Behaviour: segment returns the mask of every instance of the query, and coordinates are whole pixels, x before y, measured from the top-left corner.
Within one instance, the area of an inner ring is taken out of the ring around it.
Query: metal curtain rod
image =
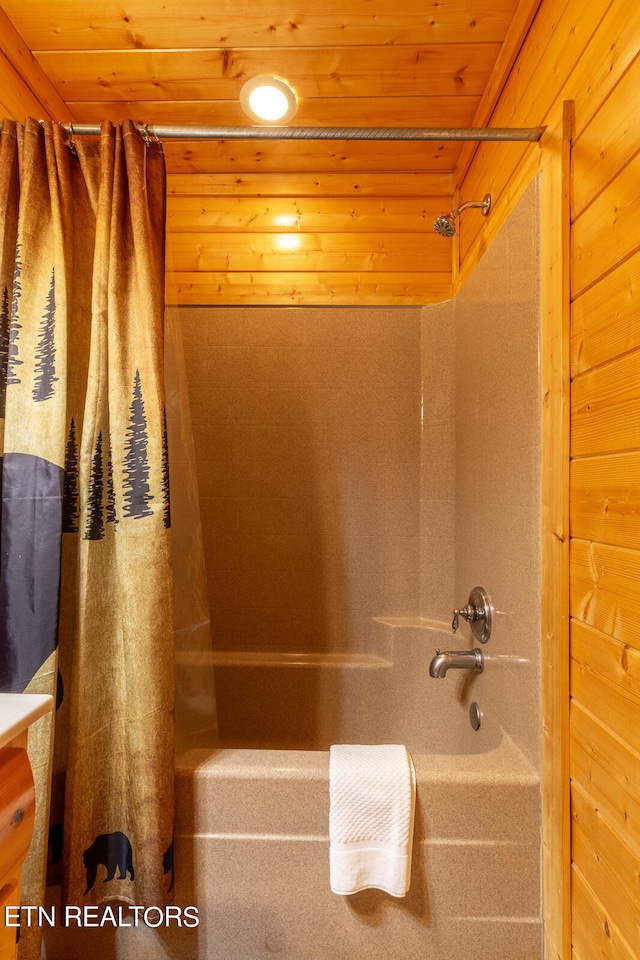
[[[411,140],[438,141],[538,141],[545,127],[523,128],[428,128],[394,127],[306,127],[264,126],[202,126],[147,124],[136,127],[144,137],[161,139],[234,140]],[[71,136],[80,135],[94,136],[100,134],[99,124],[65,123],[61,124]]]

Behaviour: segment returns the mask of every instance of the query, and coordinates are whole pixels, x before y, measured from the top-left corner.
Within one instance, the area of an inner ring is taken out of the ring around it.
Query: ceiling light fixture
[[[240,102],[244,111],[251,119],[261,123],[283,124],[292,119],[297,109],[297,95],[291,86],[280,78],[272,76],[258,76],[247,81],[240,90]]]

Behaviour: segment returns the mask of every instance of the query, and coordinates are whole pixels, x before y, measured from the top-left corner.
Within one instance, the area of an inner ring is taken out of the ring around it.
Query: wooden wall
[[[595,956],[640,958],[640,513],[640,235],[640,61],[636,60],[615,84],[597,112],[577,128],[572,157],[571,372],[571,683],[572,705],[571,741],[574,950],[578,960]]]
[[[4,117],[22,120],[26,116],[32,116],[38,119],[55,119],[61,121],[74,120],[73,116],[2,9],[0,7],[0,119]]]
[[[415,169],[416,149],[403,150],[401,145],[360,142],[335,143],[330,155],[309,141],[262,144],[221,144],[216,154],[203,149],[198,165],[209,173],[187,172],[190,162],[183,172],[168,175],[168,260],[167,295],[169,302],[185,304],[311,305],[420,304],[444,300],[451,296],[451,246],[433,231],[433,220],[451,207],[452,175]],[[166,143],[165,149],[171,163],[174,168],[179,144]]]
[[[560,862],[569,832],[559,823],[544,825],[555,841],[548,850],[546,870],[547,958],[639,960],[640,956],[640,634],[640,270],[640,61],[640,21],[636,7],[627,0],[544,0],[491,122],[521,124],[547,123],[555,130],[563,101],[574,101],[575,113],[570,162],[570,191],[565,220],[558,223],[562,195],[557,193],[557,209],[541,209],[542,222],[557,235],[545,238],[550,254],[546,257],[547,287],[565,245],[564,280],[546,299],[556,298],[559,341],[565,297],[570,326],[565,337],[571,377],[570,552],[570,639],[565,647],[562,617],[549,618],[563,584],[562,558],[547,571],[546,628],[542,638],[543,654],[552,669],[545,674],[558,695],[567,669],[565,650],[570,650],[571,891],[572,923],[568,929],[568,874]],[[484,146],[463,155],[458,182],[462,200],[491,191],[498,199],[489,225],[469,217],[461,226],[459,276],[466,276],[537,166],[521,147]],[[546,690],[547,770],[552,781],[565,759],[561,709]],[[547,476],[545,509],[553,498],[553,486],[564,484],[565,466],[556,459],[557,474]],[[547,457],[553,462],[553,445],[563,447],[562,416],[559,412],[557,435],[546,433]],[[547,797],[547,818],[561,813],[562,797],[556,796],[557,806]],[[548,518],[548,531],[560,544],[566,533]],[[543,346],[543,383],[551,362]],[[546,170],[542,143],[539,165]]]

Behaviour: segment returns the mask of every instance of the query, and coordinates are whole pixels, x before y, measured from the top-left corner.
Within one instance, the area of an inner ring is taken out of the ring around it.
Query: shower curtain
[[[51,779],[51,721],[41,722],[30,748],[39,805],[35,837],[47,839],[42,822],[52,781],[49,849],[31,853],[23,884],[22,903],[41,903],[46,865],[60,862],[64,903],[85,904],[115,898],[138,904],[163,904],[173,882],[173,642],[169,483],[163,373],[165,174],[161,145],[143,141],[133,124],[102,123],[100,138],[70,143],[62,126],[28,119],[24,125],[4,120],[0,141],[0,453],[2,460],[0,567],[0,683],[3,691],[56,692],[55,754]],[[21,938],[21,957],[40,956],[26,927]]]

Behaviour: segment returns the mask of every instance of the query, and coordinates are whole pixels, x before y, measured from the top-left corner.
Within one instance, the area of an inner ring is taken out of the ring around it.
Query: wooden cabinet
[[[5,908],[18,906],[20,902],[20,872],[31,841],[35,817],[35,792],[33,776],[27,752],[27,729],[30,724],[53,706],[53,698],[39,695],[18,695],[6,694],[0,696],[0,960],[14,960],[16,953],[16,939],[17,927],[6,923]],[[17,920],[18,915],[15,910],[9,915]]]

